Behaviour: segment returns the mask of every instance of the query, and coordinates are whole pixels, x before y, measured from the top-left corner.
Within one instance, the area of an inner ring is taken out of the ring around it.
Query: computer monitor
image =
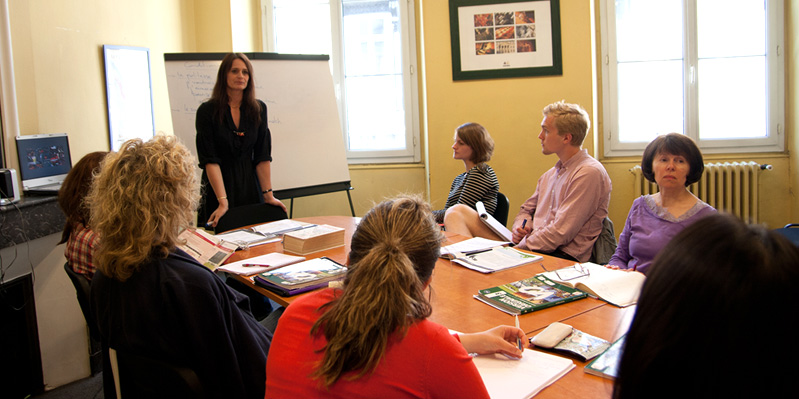
[[[52,134],[44,134],[20,136],[16,138],[17,149],[23,192],[49,192],[56,193],[72,166],[69,147],[68,137],[66,133],[56,133]]]

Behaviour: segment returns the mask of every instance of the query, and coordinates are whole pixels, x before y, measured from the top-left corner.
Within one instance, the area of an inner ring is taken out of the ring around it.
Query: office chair
[[[91,284],[89,280],[81,274],[76,272],[70,267],[68,261],[64,265],[65,271],[75,288],[78,302],[89,330],[90,346],[90,363],[92,375],[102,370],[102,356],[100,340],[100,335],[94,319],[91,313],[90,302],[90,292]]]
[[[197,375],[192,369],[168,364],[162,361],[114,349],[109,347],[108,353],[110,368],[113,372],[113,380],[117,399],[128,398],[203,398],[207,396]]]
[[[241,206],[229,209],[220,219],[214,229],[216,234],[232,230],[249,225],[279,220],[288,218],[286,212],[276,206],[261,203],[263,204],[254,204]]]
[[[502,192],[497,192],[497,206],[495,211],[492,216],[503,225],[507,225],[508,216],[510,203],[508,198]]]
[[[795,245],[799,246],[799,223],[791,223],[786,225],[782,228],[774,229],[775,232],[781,234],[787,238]]]
[[[602,230],[596,240],[592,249],[592,253],[589,261],[600,265],[605,264],[609,261],[615,252],[617,244],[613,222],[607,216],[603,221]]]

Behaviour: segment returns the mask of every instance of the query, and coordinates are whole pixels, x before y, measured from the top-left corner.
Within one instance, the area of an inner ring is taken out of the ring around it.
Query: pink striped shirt
[[[611,189],[611,181],[603,165],[592,157],[583,149],[564,163],[560,161],[540,177],[534,194],[521,207],[514,221],[514,230],[525,219],[533,221],[533,231],[520,241],[518,248],[548,253],[558,249],[582,262],[588,261],[594,244],[602,229],[602,222],[607,215]]]

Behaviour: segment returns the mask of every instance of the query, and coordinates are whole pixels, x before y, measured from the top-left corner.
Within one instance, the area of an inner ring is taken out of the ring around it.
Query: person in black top
[[[218,71],[217,79],[210,99],[198,108],[196,118],[196,144],[200,167],[203,169],[202,180],[204,191],[198,212],[198,225],[216,226],[220,218],[231,208],[264,202],[286,210],[286,206],[273,195],[271,180],[271,134],[267,126],[267,106],[255,98],[254,83],[252,76],[252,65],[246,55],[239,53],[230,53],[223,60]]]
[[[125,354],[134,354],[175,366],[190,368],[196,373],[208,398],[263,398],[265,390],[265,367],[273,333],[252,316],[247,297],[227,287],[223,280],[178,247],[186,242],[178,236],[183,230],[190,227],[200,196],[200,187],[195,172],[195,161],[188,149],[171,136],[159,136],[145,142],[138,138],[125,142],[119,151],[107,155],[87,197],[90,211],[90,224],[101,238],[95,256],[97,271],[92,279],[91,309],[104,346]],[[173,387],[139,379],[135,383],[148,389],[170,392]]]

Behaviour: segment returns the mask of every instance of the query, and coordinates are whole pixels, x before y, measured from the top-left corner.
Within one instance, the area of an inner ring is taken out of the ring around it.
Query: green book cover
[[[540,274],[530,278],[490,288],[479,290],[477,299],[506,312],[513,314],[523,314],[584,298],[588,295],[582,291],[556,283]]]
[[[625,334],[612,344],[600,355],[585,367],[585,372],[591,374],[610,379],[615,379],[618,374],[618,367],[623,353],[623,349],[626,336]]]
[[[346,272],[347,268],[326,257],[322,257],[305,261],[260,274],[261,278],[265,279],[274,284],[286,287],[297,287],[314,283],[320,281],[336,279],[342,277]]]

